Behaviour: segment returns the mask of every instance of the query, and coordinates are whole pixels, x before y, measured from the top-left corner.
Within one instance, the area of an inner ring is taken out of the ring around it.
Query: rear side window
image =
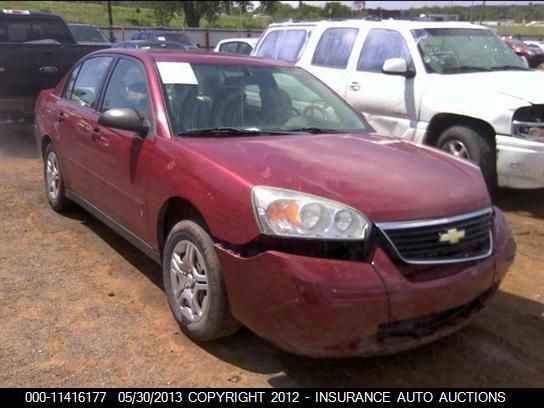
[[[236,53],[237,51],[238,43],[236,42],[229,42],[231,43],[226,43],[222,44],[220,48],[220,52],[227,53]]]
[[[113,57],[104,57],[96,57],[86,60],[82,65],[78,76],[77,77],[72,94],[70,99],[82,106],[95,109],[98,93],[106,72]]]
[[[238,53],[246,55],[248,55],[251,53],[252,49],[253,48],[249,45],[245,43],[239,43]]]
[[[404,58],[410,66],[411,62],[411,56],[405,41],[401,34],[397,31],[380,29],[374,29],[369,32],[365,41],[358,61],[357,68],[358,71],[381,73],[384,62],[388,59],[395,58]]]
[[[48,39],[57,41],[61,43],[70,43],[74,42],[73,37],[68,28],[61,19],[57,18],[31,16],[25,15],[6,15],[7,33],[8,41],[15,42],[25,42]]]
[[[354,43],[358,33],[358,29],[352,28],[330,28],[323,32],[312,59],[312,65],[316,65],[341,69],[346,68]]]
[[[66,99],[71,99],[75,82],[78,74],[81,67],[81,64],[74,69],[70,75],[70,76],[66,83],[62,97]]]
[[[305,30],[276,30],[269,33],[264,40],[256,56],[291,62],[297,62],[301,50],[306,40],[307,34]]]

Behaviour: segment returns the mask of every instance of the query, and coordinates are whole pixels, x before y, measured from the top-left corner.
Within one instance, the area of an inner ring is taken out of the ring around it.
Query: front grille
[[[492,208],[450,218],[424,220],[404,222],[382,223],[377,225],[384,235],[393,253],[401,260],[407,263],[414,264],[450,263],[481,259],[489,256],[492,252],[492,221],[493,213]]]

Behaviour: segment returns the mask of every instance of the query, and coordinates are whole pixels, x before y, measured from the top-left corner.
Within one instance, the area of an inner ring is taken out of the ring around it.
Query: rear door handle
[[[61,123],[64,122],[65,118],[65,116],[64,111],[63,113],[62,111],[58,113],[57,118],[57,122]]]
[[[351,82],[349,86],[349,89],[353,91],[359,91],[360,89],[360,84],[357,82]]]

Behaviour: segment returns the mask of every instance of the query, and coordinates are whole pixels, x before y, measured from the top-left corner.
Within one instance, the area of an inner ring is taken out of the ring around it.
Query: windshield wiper
[[[527,68],[514,65],[504,65],[502,66],[495,66],[490,68],[490,70],[496,71],[505,70],[523,70],[525,71],[529,69]]]
[[[285,130],[288,132],[299,133],[299,132],[315,134],[328,133],[341,133],[339,130],[335,129],[324,128],[314,127],[303,127],[301,128],[289,129]]]
[[[491,70],[488,68],[475,66],[461,65],[463,66],[452,67],[448,69],[443,70],[442,72],[445,73],[456,73],[460,72],[483,71],[487,71]]]
[[[178,136],[200,136],[233,135],[257,135],[265,133],[272,133],[270,132],[264,132],[260,130],[256,129],[244,129],[228,127],[217,127],[213,128],[195,129],[185,131],[178,133]]]

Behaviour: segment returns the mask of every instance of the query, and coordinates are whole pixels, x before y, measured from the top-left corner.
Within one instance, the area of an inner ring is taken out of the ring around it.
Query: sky
[[[461,1],[458,0],[454,1],[366,1],[366,8],[374,9],[380,7],[384,9],[405,9],[430,6],[445,6],[458,5],[469,6],[473,3],[476,6],[481,5],[483,1]],[[536,4],[544,4],[544,1],[510,1],[486,1],[486,5],[526,4],[531,3]],[[324,5],[326,1],[304,1],[304,3],[313,6]],[[295,7],[297,7],[299,3],[298,1],[283,1],[284,3],[288,3]],[[342,4],[349,6],[354,2],[352,1],[341,1]]]

